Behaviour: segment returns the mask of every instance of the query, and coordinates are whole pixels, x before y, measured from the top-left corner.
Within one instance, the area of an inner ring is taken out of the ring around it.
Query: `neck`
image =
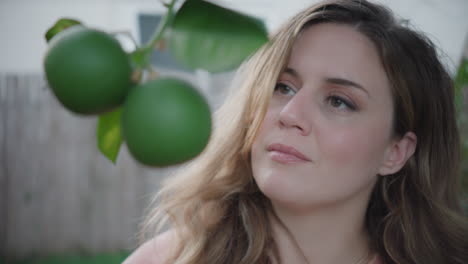
[[[367,203],[370,193],[367,193],[367,199],[364,197],[351,199],[345,202],[337,203],[333,205],[319,207],[306,210],[291,209],[291,207],[283,204],[272,201],[273,209],[277,217],[271,216],[274,238],[277,244],[281,258],[281,263],[294,263],[347,264],[358,264],[363,257],[367,257],[370,252],[367,232],[365,229],[365,214],[367,207]]]

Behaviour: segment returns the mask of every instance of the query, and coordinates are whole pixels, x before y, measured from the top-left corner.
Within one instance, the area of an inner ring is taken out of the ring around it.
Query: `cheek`
[[[273,110],[268,110],[256,135],[253,144],[252,149],[257,146],[264,141],[267,136],[269,132],[271,132],[274,127],[277,120],[278,113]]]
[[[390,132],[390,128],[387,124],[380,122],[363,124],[356,124],[352,126],[348,126],[344,129],[337,129],[325,133],[317,143],[323,145],[320,147],[322,156],[327,158],[325,159],[344,169],[350,171],[357,170],[361,170],[361,172],[376,173],[377,169],[380,165],[383,159],[387,142],[387,136]]]

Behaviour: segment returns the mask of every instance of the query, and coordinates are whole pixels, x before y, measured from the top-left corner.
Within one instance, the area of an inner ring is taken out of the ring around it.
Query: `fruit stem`
[[[158,27],[157,27],[149,41],[141,48],[145,51],[145,56],[150,56],[155,46],[161,39],[162,38],[165,31],[172,19],[173,15],[174,15],[173,10],[175,3],[178,0],[171,0],[170,3],[164,5],[167,7],[167,11],[161,22],[160,22]]]

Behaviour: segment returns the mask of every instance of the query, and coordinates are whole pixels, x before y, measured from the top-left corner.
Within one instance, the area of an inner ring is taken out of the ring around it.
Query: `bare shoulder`
[[[175,230],[171,229],[146,242],[136,249],[122,264],[166,264],[169,257],[173,252],[176,247],[177,243],[177,238]]]

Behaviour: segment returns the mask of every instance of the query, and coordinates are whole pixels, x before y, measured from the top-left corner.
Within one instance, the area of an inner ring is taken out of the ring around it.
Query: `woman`
[[[170,229],[145,243],[127,260],[125,264],[141,263],[319,263],[380,264],[400,263],[468,263],[468,228],[459,208],[457,177],[459,154],[459,142],[453,102],[454,93],[451,79],[437,57],[433,44],[423,35],[398,23],[385,7],[364,1],[353,0],[343,1],[335,0],[322,3],[307,9],[290,19],[269,42],[251,57],[240,69],[232,93],[217,113],[214,134],[208,147],[198,159],[165,182],[143,227],[143,234],[158,233],[169,224]]]

